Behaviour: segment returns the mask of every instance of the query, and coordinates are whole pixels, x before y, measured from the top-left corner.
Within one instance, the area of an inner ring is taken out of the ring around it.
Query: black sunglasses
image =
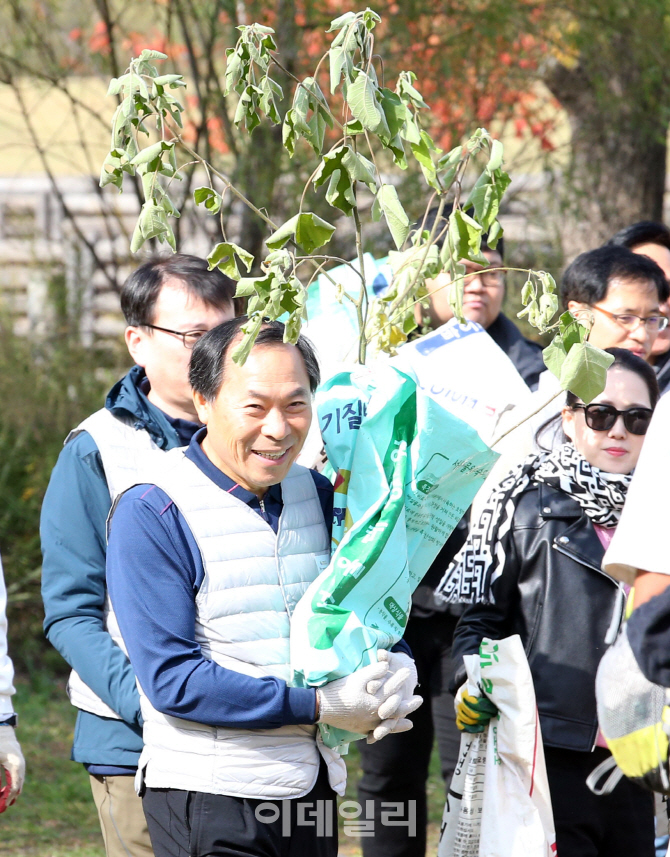
[[[652,408],[636,407],[625,410],[620,410],[610,405],[593,403],[588,405],[576,404],[572,406],[573,410],[580,409],[584,411],[586,425],[594,431],[609,431],[615,424],[619,416],[623,417],[624,425],[627,431],[635,435],[645,435],[649,426],[653,412]]]

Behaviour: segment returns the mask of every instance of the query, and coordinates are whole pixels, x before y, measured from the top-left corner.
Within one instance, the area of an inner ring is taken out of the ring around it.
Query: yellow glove
[[[472,695],[461,689],[457,695],[455,707],[456,711],[456,724],[458,729],[470,733],[482,732],[490,719],[498,714],[498,708],[485,695],[479,696]]]

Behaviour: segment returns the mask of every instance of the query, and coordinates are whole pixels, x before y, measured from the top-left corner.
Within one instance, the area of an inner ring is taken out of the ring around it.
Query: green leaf
[[[326,244],[330,239],[336,228],[313,213],[303,213],[299,215],[295,236],[297,243],[309,254],[318,248]]]
[[[489,173],[493,173],[497,170],[501,169],[503,160],[503,144],[498,140],[493,140],[491,146],[491,152],[488,163],[486,168]]]
[[[295,215],[294,217],[287,221],[277,230],[266,239],[266,246],[271,249],[279,249],[285,246],[291,240],[295,237],[299,215]]]
[[[179,74],[167,74],[155,78],[153,82],[157,85],[164,86],[169,86],[172,88],[185,87],[186,83],[183,78],[183,75]]]
[[[360,71],[354,82],[349,85],[347,93],[347,102],[355,118],[359,120],[364,128],[370,131],[376,131],[382,120],[382,113],[377,103],[375,95],[377,90],[376,85],[368,75]]]
[[[350,55],[342,45],[334,47],[332,45],[329,51],[330,81],[330,88],[331,94],[335,93],[342,77],[343,71],[348,80],[354,67]]]
[[[140,249],[144,242],[144,237],[138,220],[135,225],[135,226],[131,240],[130,247],[131,253],[136,253]]]
[[[344,125],[344,132],[348,135],[355,136],[364,133],[364,129],[361,123],[357,120],[352,120]]]
[[[267,246],[272,250],[282,248],[294,237],[297,244],[309,254],[329,241],[336,228],[312,213],[304,212],[293,217],[272,234],[266,241]]]
[[[151,59],[159,59],[163,60],[168,59],[168,55],[157,50],[143,49],[139,56],[139,61],[147,61]]]
[[[174,143],[164,141],[160,141],[143,149],[133,158],[131,163],[136,166],[149,163],[160,157],[164,151],[174,148]]]
[[[356,206],[356,199],[354,194],[351,180],[345,170],[334,170],[331,175],[328,188],[326,194],[326,200],[330,205],[339,209],[348,216],[351,214]]]
[[[542,352],[544,363],[548,370],[560,381],[563,365],[567,357],[567,352],[563,344],[561,335],[557,334],[548,346]]]
[[[319,108],[314,112],[312,116],[308,121],[308,126],[310,133],[306,138],[314,150],[315,154],[320,155],[323,149],[324,142],[325,138],[326,120],[324,116],[325,111]]]
[[[560,382],[562,387],[578,396],[587,405],[605,389],[607,375],[607,370],[614,361],[614,356],[606,353],[585,341],[570,348],[561,371]]]
[[[450,243],[454,250],[453,258],[455,262],[461,259],[465,259],[486,265],[488,261],[481,252],[482,227],[472,218],[459,209],[454,209],[449,217],[449,229]]]
[[[223,95],[228,95],[236,86],[239,81],[244,75],[244,71],[242,62],[234,47],[226,51],[227,57],[225,75],[225,85],[223,91]]]
[[[543,293],[539,299],[539,306],[541,329],[546,328],[551,322],[555,314],[558,310],[558,296],[552,293]]]
[[[204,204],[206,209],[215,215],[219,213],[223,201],[221,195],[211,187],[198,187],[193,191],[194,200],[197,205]]]
[[[382,184],[377,193],[375,200],[375,204],[378,210],[380,209],[384,216],[395,244],[398,249],[402,246],[406,239],[410,229],[410,222],[406,213],[399,200],[395,187],[387,184]]]
[[[123,85],[121,78],[112,78],[108,87],[107,96],[112,96],[120,93]]]
[[[416,80],[416,75],[410,71],[403,71],[399,74],[396,91],[404,101],[411,103],[416,108],[420,108],[429,109],[420,93],[413,85]]]
[[[263,315],[261,311],[251,316],[247,322],[241,327],[242,335],[242,340],[233,350],[231,355],[234,362],[239,365],[243,365],[248,357],[252,347],[263,323]]]
[[[222,271],[227,276],[236,281],[240,280],[240,272],[236,261],[236,257],[244,266],[247,272],[251,269],[254,259],[253,255],[244,249],[231,242],[223,242],[217,244],[207,258],[209,270],[213,270],[215,267]]]
[[[463,149],[460,145],[443,156],[438,160],[437,167],[443,187],[448,190],[455,178],[462,160]]]
[[[499,240],[503,234],[503,229],[499,221],[495,220],[488,230],[487,237],[487,243],[490,250],[495,250]]]
[[[325,32],[331,32],[342,29],[352,23],[356,20],[356,15],[354,12],[350,11],[332,20],[329,29]]]
[[[419,163],[424,176],[429,186],[436,190],[440,190],[441,186],[437,178],[437,172],[436,167],[433,161],[432,152],[439,152],[432,139],[425,131],[420,131],[420,141],[418,144],[410,143],[411,150]]]
[[[151,200],[147,200],[143,205],[139,217],[139,222],[143,237],[147,239],[163,236],[168,230],[167,221],[167,217],[162,207]]]
[[[407,117],[401,132],[400,133],[401,138],[406,140],[411,143],[418,144],[421,142],[421,132],[416,121],[409,110],[405,107],[407,113]]]
[[[498,216],[501,199],[511,180],[506,172],[499,170],[493,176],[484,171],[473,187],[464,208],[474,207],[477,218],[487,232]]]
[[[583,325],[568,312],[564,312],[559,319],[559,330],[567,352],[574,346],[584,342],[588,333],[588,328]]]
[[[394,92],[387,88],[382,88],[378,90],[379,100],[379,104],[384,114],[389,133],[389,137],[392,138],[399,134],[405,124],[407,117],[407,107],[399,96]]]

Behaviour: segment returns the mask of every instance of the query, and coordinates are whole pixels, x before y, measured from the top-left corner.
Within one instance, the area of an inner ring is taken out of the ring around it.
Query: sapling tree
[[[237,98],[233,123],[251,134],[262,121],[282,126],[283,145],[291,157],[299,146],[312,148],[316,164],[305,186],[297,212],[281,224],[244,195],[227,176],[191,148],[182,135],[182,106],[174,92],[187,85],[181,74],[161,74],[155,62],[168,58],[162,52],[147,50],[131,61],[125,74],[111,81],[109,92],[121,97],[112,122],[112,143],[102,169],[101,185],[115,184],[122,192],[125,174],[140,178],[144,200],[131,242],[133,253],[152,237],[177,249],[172,224],[178,213],[170,198],[170,187],[184,169],[196,162],[207,177],[207,184],[194,190],[195,202],[220,219],[221,239],[212,249],[207,260],[237,282],[237,296],[246,298],[248,319],[232,359],[244,362],[265,318],[286,320],[286,341],[295,342],[306,317],[306,291],[317,276],[337,265],[349,265],[361,282],[357,295],[340,288],[339,298],[353,303],[358,324],[358,360],[364,364],[368,348],[393,354],[416,326],[414,306],[427,301],[426,281],[446,271],[450,276],[449,299],[456,318],[463,320],[462,300],[465,271],[462,260],[488,264],[480,249],[484,232],[492,249],[503,233],[498,218],[502,197],[511,180],[503,167],[503,146],[481,127],[463,144],[443,153],[422,124],[427,108],[412,71],[400,72],[393,88],[384,80],[383,63],[376,50],[375,29],[381,18],[369,8],[360,12],[347,12],[331,22],[332,41],[311,75],[297,80],[292,104],[282,117],[280,108],[283,92],[273,73],[293,76],[283,64],[270,28],[257,24],[241,26],[237,45],[228,49],[224,92]],[[520,298],[529,322],[541,332],[557,331],[544,360],[562,384],[588,402],[604,388],[606,370],[612,358],[588,343],[588,328],[566,313],[553,322],[559,306],[554,280],[547,272],[530,270]],[[261,262],[259,276],[248,277],[255,258],[227,237],[222,205],[226,194],[233,194],[267,224],[267,255]],[[392,276],[387,292],[371,301],[363,257],[363,224],[366,217],[385,221],[396,249],[388,255]],[[432,228],[412,228],[387,166],[404,171],[412,158],[418,163],[431,193],[427,208],[438,207]],[[358,258],[353,263],[326,252],[336,226],[309,210],[311,197],[321,192],[336,214],[352,218]],[[442,217],[448,198],[454,200],[449,215]],[[464,188],[466,171],[470,180],[468,193]]]

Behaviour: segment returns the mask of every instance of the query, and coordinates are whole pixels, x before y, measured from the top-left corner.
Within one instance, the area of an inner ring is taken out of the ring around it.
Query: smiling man
[[[290,618],[298,601],[329,560],[333,489],[326,478],[295,463],[309,430],[319,370],[311,345],[301,336],[294,346],[283,341],[284,326],[276,321],[264,324],[244,366],[237,365],[229,355],[240,339],[244,318],[224,323],[203,337],[193,350],[190,373],[197,413],[204,425],[187,448],[161,456],[151,477],[123,494],[111,519],[107,571],[111,600],[141,691],[145,748],[140,763],[145,784],[144,807],[156,857],[181,857],[193,853],[215,855],[262,854],[271,857],[334,857],[338,848],[333,788],[343,784],[343,762],[331,751],[320,754],[315,725],[318,721],[365,734],[392,715],[402,717],[391,732],[411,728],[404,716],[421,703],[400,690],[413,670],[406,653],[389,653],[388,659],[317,689],[288,686]]]

